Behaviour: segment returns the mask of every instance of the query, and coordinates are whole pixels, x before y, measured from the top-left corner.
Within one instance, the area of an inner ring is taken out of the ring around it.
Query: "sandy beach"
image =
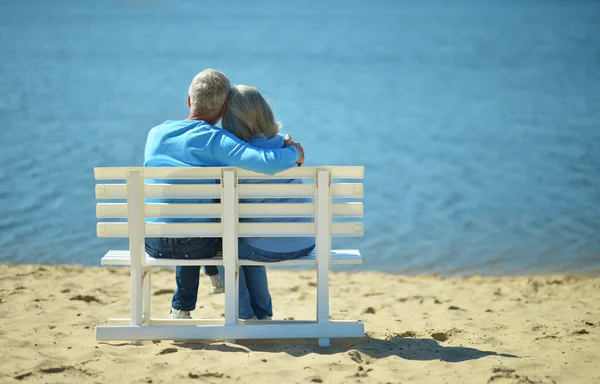
[[[331,273],[331,312],[334,319],[358,319],[364,322],[367,335],[364,339],[334,339],[330,348],[319,348],[315,340],[241,340],[236,344],[214,341],[189,342],[155,341],[137,345],[121,342],[95,342],[94,326],[106,324],[108,317],[126,317],[128,312],[128,268],[91,268],[78,266],[0,265],[0,383],[158,383],[187,382],[225,383],[229,382],[294,383],[600,383],[600,277],[566,276],[472,277],[444,278],[430,275],[410,277],[377,273]],[[276,319],[311,319],[315,314],[316,273],[312,271],[269,270]],[[174,285],[174,271],[165,269],[153,274],[153,303],[155,316],[167,314]],[[223,295],[208,294],[208,278],[202,277],[198,309],[192,313],[197,318],[223,317]]]

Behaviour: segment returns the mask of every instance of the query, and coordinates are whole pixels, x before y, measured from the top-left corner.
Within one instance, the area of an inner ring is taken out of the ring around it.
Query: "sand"
[[[259,383],[600,383],[600,278],[579,276],[461,277],[416,276],[412,277],[378,273],[349,273],[335,272],[331,274],[331,314],[334,319],[358,319],[364,322],[367,336],[361,339],[333,339],[330,348],[319,348],[315,340],[241,340],[236,344],[214,341],[187,342],[157,341],[134,345],[124,342],[95,342],[94,326],[106,324],[108,317],[126,317],[128,310],[128,268],[91,268],[76,266],[0,265],[0,383],[170,383],[174,382],[205,383],[251,382]],[[269,270],[269,274],[276,318],[311,319],[315,314],[316,273],[312,271]],[[174,283],[174,271],[163,268],[153,275],[153,307],[156,314],[167,314]],[[223,295],[208,294],[208,278],[202,277],[198,308],[192,315],[206,318],[223,316]]]

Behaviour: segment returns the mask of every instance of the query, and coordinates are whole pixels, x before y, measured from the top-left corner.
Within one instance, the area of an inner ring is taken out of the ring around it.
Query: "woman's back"
[[[272,238],[256,238],[252,237],[243,239],[251,246],[271,252],[294,252],[299,250],[308,248],[315,245],[315,241],[314,237],[305,238],[301,237]],[[279,134],[269,138],[265,137],[256,138],[249,141],[253,146],[263,149],[276,149],[285,147],[284,137]],[[240,203],[290,203],[312,203],[314,199],[308,198],[263,198],[261,199],[240,199]],[[245,184],[302,184],[302,179],[272,179],[268,180],[262,179],[246,179],[239,182]],[[305,218],[284,218],[278,219],[256,218],[247,218],[245,219],[240,219],[240,222],[311,222],[313,219]]]

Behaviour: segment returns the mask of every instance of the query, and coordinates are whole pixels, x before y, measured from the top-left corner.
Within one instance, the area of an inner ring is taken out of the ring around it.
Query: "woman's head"
[[[280,126],[275,120],[272,110],[266,101],[259,92],[255,88],[244,85],[237,85],[231,89],[228,99],[228,103],[224,114],[222,118],[222,127],[235,135],[239,138],[245,141],[261,137],[271,137],[275,135],[279,132]]]

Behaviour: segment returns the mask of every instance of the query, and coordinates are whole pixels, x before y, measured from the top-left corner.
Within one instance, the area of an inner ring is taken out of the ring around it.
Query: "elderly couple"
[[[199,167],[222,166],[234,166],[265,174],[273,174],[304,163],[304,151],[300,144],[293,142],[289,136],[284,137],[279,134],[279,125],[274,119],[273,112],[261,94],[253,87],[238,85],[232,88],[228,79],[223,73],[212,69],[206,69],[195,76],[189,88],[188,97],[189,115],[185,120],[167,121],[151,129],[147,137],[144,166],[192,166]],[[239,272],[239,318],[269,320],[273,315],[265,267],[259,266],[243,266]],[[278,261],[304,256],[311,252],[315,245],[315,238],[240,238],[238,246],[239,258],[261,261]],[[213,258],[222,247],[222,238],[145,238],[146,251],[150,256],[159,258],[194,259]],[[198,290],[200,266],[179,266],[176,270],[176,280],[177,288],[173,296],[170,317],[177,319],[191,319],[190,311],[195,309]],[[205,267],[205,273],[210,276],[215,294],[222,287],[219,272],[223,273],[223,268]],[[200,221],[203,219],[162,219],[162,221]],[[270,182],[297,183],[301,181],[284,179]],[[223,128],[214,126],[221,119]],[[246,180],[257,184],[262,180]]]

